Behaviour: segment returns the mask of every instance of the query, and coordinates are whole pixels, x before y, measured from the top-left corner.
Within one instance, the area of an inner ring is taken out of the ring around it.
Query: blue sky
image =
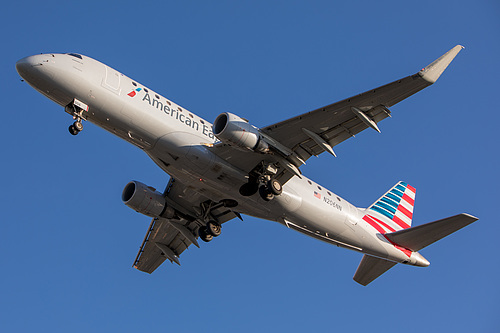
[[[5,332],[50,331],[250,332],[359,331],[498,331],[499,268],[496,250],[500,229],[497,215],[499,179],[498,90],[500,39],[500,4],[496,1],[357,1],[338,3],[330,1],[157,1],[87,2],[28,1],[3,3],[0,20],[3,35],[0,67],[2,174],[0,241],[3,268],[0,277],[0,330]],[[394,116],[380,123],[381,134],[368,130],[336,147],[337,158],[325,155],[309,161],[302,172],[357,206],[367,206],[400,179],[417,188],[414,226],[463,212],[478,216],[480,221],[421,251],[432,264],[427,269],[398,265],[366,288],[351,281],[362,255],[311,239],[277,224],[248,217],[225,224],[223,235],[200,249],[191,248],[181,256],[182,268],[166,263],[150,276],[131,267],[150,220],[121,204],[121,190],[132,178],[162,189],[169,179],[144,153],[90,123],[76,138],[66,131],[72,120],[61,108],[20,81],[14,67],[17,60],[28,55],[50,52],[77,52],[91,56],[115,68],[206,119],[214,120],[220,112],[230,111],[248,119],[256,126],[263,126],[315,109],[414,73],[457,44],[466,46],[436,84],[391,108]]]

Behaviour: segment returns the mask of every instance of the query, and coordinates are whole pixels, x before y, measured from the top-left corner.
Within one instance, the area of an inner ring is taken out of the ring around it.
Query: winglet
[[[446,53],[423,69],[418,73],[420,76],[431,84],[437,81],[437,80],[443,72],[460,51],[464,48],[462,45],[457,45]]]

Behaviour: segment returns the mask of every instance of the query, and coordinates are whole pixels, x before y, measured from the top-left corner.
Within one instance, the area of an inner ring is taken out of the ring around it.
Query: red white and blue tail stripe
[[[383,223],[379,223],[389,232],[392,232],[411,227],[416,192],[415,188],[408,184],[400,181],[366,210],[368,215]]]

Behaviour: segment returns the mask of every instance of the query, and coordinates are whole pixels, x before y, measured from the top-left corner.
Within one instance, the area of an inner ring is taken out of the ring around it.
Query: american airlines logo
[[[136,92],[140,92],[142,89],[143,88],[138,88],[134,90],[127,94],[128,96],[133,97],[136,95]]]

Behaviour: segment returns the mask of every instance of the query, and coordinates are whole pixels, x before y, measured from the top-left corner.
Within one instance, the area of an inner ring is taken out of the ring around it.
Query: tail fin
[[[412,186],[404,182],[400,181],[367,209],[367,215],[371,215],[380,221],[385,222],[381,224],[387,231],[392,232],[404,229],[411,227],[416,191]],[[386,233],[385,229],[382,233]]]

